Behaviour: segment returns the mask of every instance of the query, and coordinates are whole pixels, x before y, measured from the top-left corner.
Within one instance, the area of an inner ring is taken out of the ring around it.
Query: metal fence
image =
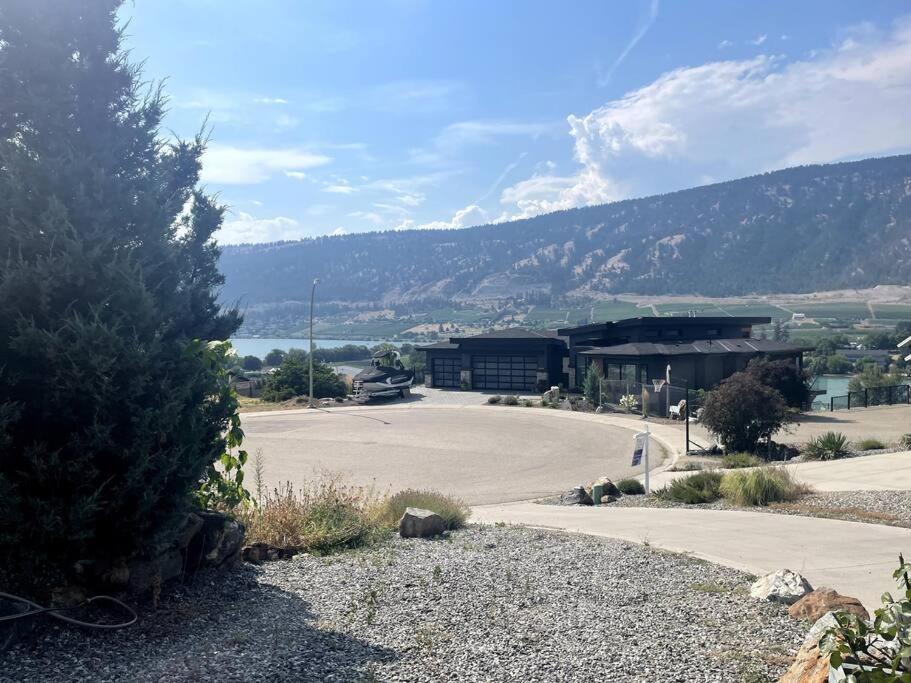
[[[599,395],[593,398],[600,405],[609,405],[613,408],[647,416],[664,417],[677,417],[686,405],[685,401],[689,400],[689,411],[696,410],[701,402],[701,393],[682,387],[661,383],[660,387],[653,383],[642,383],[633,381],[601,379]]]
[[[830,397],[830,411],[857,408],[863,408],[884,405],[906,404],[911,402],[911,387],[905,384],[880,387],[872,387],[857,391],[850,391],[846,395]]]

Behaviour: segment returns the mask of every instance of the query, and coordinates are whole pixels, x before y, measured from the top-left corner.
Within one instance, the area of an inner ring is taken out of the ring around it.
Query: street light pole
[[[313,354],[314,350],[313,335],[313,318],[315,291],[316,286],[321,281],[317,278],[314,278],[312,285],[310,307],[309,332],[309,383],[308,404],[310,408],[315,408],[313,393],[314,380],[313,377]]]

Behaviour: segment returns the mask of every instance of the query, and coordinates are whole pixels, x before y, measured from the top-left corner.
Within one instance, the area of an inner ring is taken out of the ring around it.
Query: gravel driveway
[[[619,541],[520,528],[472,527],[438,541],[393,541],[375,548],[321,559],[308,556],[242,569],[225,578],[207,575],[164,600],[157,610],[146,609],[137,628],[107,635],[48,627],[32,640],[6,654],[0,680],[59,681],[555,681],[773,681],[787,667],[788,655],[797,649],[807,626],[788,619],[785,608],[754,600],[745,595],[750,576],[697,560]]]

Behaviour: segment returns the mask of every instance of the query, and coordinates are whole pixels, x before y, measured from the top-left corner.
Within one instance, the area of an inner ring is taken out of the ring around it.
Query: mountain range
[[[911,282],[911,154],[843,163],[797,167],[666,194],[562,211],[526,219],[456,230],[384,231],[264,244],[225,246],[219,263],[227,280],[221,298],[248,306],[307,300],[311,279],[320,277],[321,299],[343,305],[391,305],[441,301],[478,302],[495,299],[533,297],[592,300],[620,293],[724,296],[819,291]]]

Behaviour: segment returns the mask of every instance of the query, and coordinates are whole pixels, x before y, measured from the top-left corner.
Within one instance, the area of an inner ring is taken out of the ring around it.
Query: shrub
[[[797,482],[787,469],[775,467],[760,467],[741,472],[728,472],[724,474],[720,487],[721,494],[724,498],[737,505],[746,506],[764,506],[774,502],[787,502],[795,499],[808,490]]]
[[[297,396],[305,396],[309,394],[309,361],[304,353],[287,353],[278,370],[267,377],[261,396],[263,400],[275,402],[284,401]],[[313,398],[327,398],[346,394],[347,388],[344,382],[332,367],[314,359],[313,369],[314,379]]]
[[[855,443],[857,450],[862,451],[885,449],[887,447],[885,443],[878,439],[874,438],[866,438]]]
[[[907,449],[911,449],[911,433],[905,434],[900,438],[900,443],[901,447]]]
[[[523,399],[522,402],[523,407],[532,407],[534,406],[534,402],[532,400],[528,399]]]
[[[0,11],[0,91],[3,99],[0,131],[0,431],[0,574],[9,572],[24,591],[37,595],[66,580],[76,560],[107,560],[149,550],[171,539],[206,468],[225,451],[224,433],[238,406],[225,371],[225,349],[208,343],[227,339],[240,325],[237,310],[221,308],[216,297],[223,280],[218,271],[219,250],[211,238],[222,224],[223,208],[197,186],[204,140],[176,140],[170,131],[159,132],[166,101],[161,91],[146,81],[123,47],[116,2],[5,3]]]
[[[730,469],[757,467],[765,464],[765,461],[749,453],[732,453],[722,457],[721,462],[721,468]]]
[[[813,460],[832,460],[847,457],[850,453],[847,447],[848,443],[848,439],[844,434],[835,432],[828,432],[813,439],[806,444],[803,452],[806,459]]]
[[[760,439],[768,439],[782,427],[790,421],[790,412],[783,398],[779,392],[763,384],[754,377],[740,371],[720,383],[707,397],[700,415],[700,422],[710,431],[717,436],[726,449],[732,451],[754,451]]]
[[[603,377],[600,367],[593,362],[588,365],[583,381],[583,394],[593,404],[598,405],[600,398],[600,383]]]
[[[504,399],[504,404],[510,406],[518,406],[519,402],[518,396],[512,395],[507,395]]]
[[[378,517],[381,501],[368,489],[345,487],[334,477],[326,477],[308,487],[295,490],[290,483],[260,497],[255,508],[241,511],[240,515],[247,527],[247,543],[263,542],[281,548],[323,554],[364,545],[378,538],[381,531]]]
[[[407,507],[414,507],[430,510],[441,516],[444,520],[448,529],[457,529],[464,526],[470,514],[470,509],[464,502],[456,498],[433,491],[426,490],[406,489],[390,497],[382,504],[378,520],[383,527],[396,528]]]
[[[850,669],[838,673],[855,673],[860,666],[864,666],[862,677],[856,677],[857,681],[911,681],[911,629],[908,624],[911,613],[911,563],[905,562],[903,556],[899,554],[899,567],[893,574],[900,592],[898,601],[889,593],[882,594],[882,606],[875,611],[872,622],[867,622],[850,613],[838,612],[834,614],[837,625],[828,630],[820,642],[820,650],[829,656],[830,665],[839,670],[846,664]]]
[[[626,394],[621,396],[619,400],[619,404],[625,411],[629,413],[633,412],[637,407],[638,409],[639,402],[638,398],[633,394]]]
[[[645,494],[645,489],[642,483],[635,479],[628,478],[619,481],[617,484],[617,488],[625,495],[641,495]]]
[[[720,489],[722,474],[714,471],[701,471],[701,472],[673,480],[668,486],[657,493],[660,498],[690,504],[700,504],[713,502],[721,498]]]
[[[806,374],[791,361],[787,360],[772,360],[762,357],[757,357],[750,361],[745,371],[747,375],[753,377],[761,383],[779,392],[788,406],[796,408],[801,408],[808,404],[810,399],[810,384]]]
[[[500,404],[503,399],[503,397],[499,395],[492,395],[494,396],[490,396],[487,400],[487,403],[493,405]]]

